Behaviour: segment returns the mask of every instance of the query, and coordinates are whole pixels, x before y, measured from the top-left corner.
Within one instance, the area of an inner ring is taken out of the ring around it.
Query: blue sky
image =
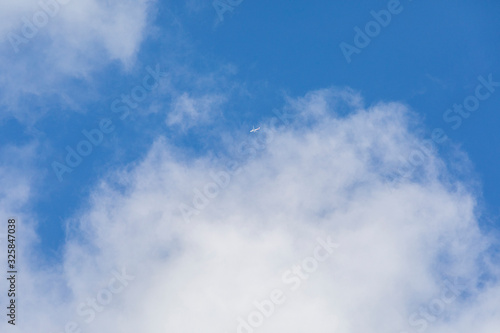
[[[450,257],[455,275],[465,275],[476,289],[481,276],[496,280],[495,251],[500,220],[500,138],[498,134],[500,95],[500,4],[496,1],[425,1],[421,0],[347,1],[187,1],[105,1],[89,0],[64,4],[47,1],[46,16],[36,1],[24,0],[15,5],[2,4],[1,42],[0,135],[3,186],[2,213],[22,219],[26,225],[27,253],[37,253],[31,275],[35,277],[53,264],[65,272],[64,281],[71,288],[78,284],[71,265],[88,250],[98,248],[108,261],[117,252],[117,262],[126,259],[118,244],[126,242],[134,228],[118,227],[121,206],[127,217],[179,220],[179,203],[189,203],[208,176],[203,170],[219,171],[226,162],[238,162],[244,176],[231,175],[230,195],[215,198],[206,210],[194,207],[203,223],[251,223],[240,216],[249,207],[259,211],[263,203],[244,194],[245,178],[267,179],[265,194],[252,187],[249,193],[282,198],[305,224],[293,222],[295,232],[313,233],[329,210],[349,211],[371,201],[354,189],[371,183],[364,191],[378,198],[381,180],[396,172],[404,189],[398,197],[417,202],[408,206],[389,199],[394,208],[406,206],[409,220],[423,226],[433,221],[444,227],[416,242],[415,248],[447,233],[466,240],[463,247],[435,248],[436,257]],[[53,165],[67,165],[67,147],[74,150],[87,139],[82,131],[94,131],[96,143],[72,171],[58,176]],[[408,174],[397,173],[417,149],[422,150],[436,129],[449,138],[443,142],[433,142],[431,152]],[[471,304],[460,304],[456,310],[461,319],[452,324],[438,323],[435,329],[465,328],[471,325]],[[350,325],[349,308],[335,308],[339,330],[354,332],[361,328]],[[320,195],[338,198],[344,204],[302,204],[319,193],[320,183],[329,185]],[[48,19],[33,37],[26,38],[26,19],[32,23],[37,14]],[[268,223],[263,229],[274,235],[273,220],[280,220],[279,203],[275,208],[266,207]],[[423,281],[446,273],[428,268],[417,269]],[[147,212],[149,203],[168,199],[171,207]],[[312,180],[296,188],[280,181],[299,177]],[[396,224],[387,224],[396,239],[405,239],[406,232]],[[493,311],[477,289],[476,309]],[[433,197],[438,210],[428,216],[422,205]],[[374,207],[372,226],[359,231],[386,225]],[[209,235],[215,240],[233,235],[223,227]],[[123,239],[105,240],[102,230],[115,230]],[[341,243],[351,240],[348,226],[331,228],[346,237]],[[454,111],[455,104],[477,103],[461,114]],[[418,283],[411,289],[432,295],[435,290]],[[287,162],[296,166],[296,177],[286,178]],[[174,255],[170,237],[159,238],[170,245],[164,250],[167,257]],[[358,51],[347,56],[341,46],[349,44]],[[480,262],[485,271],[474,276],[471,270]],[[100,322],[91,327],[96,333],[108,326]],[[405,305],[426,301],[416,298],[396,304]],[[481,332],[489,332],[496,324],[488,321]],[[84,291],[72,289],[76,304]],[[277,115],[289,112],[292,116],[284,123]],[[262,132],[250,135],[251,126],[261,126]],[[232,9],[218,13],[214,3]],[[171,233],[158,222],[157,232]],[[375,32],[366,31],[367,24],[377,27]],[[243,240],[251,236],[243,234],[233,238]],[[185,238],[194,243],[199,234]],[[375,16],[387,21],[375,24]],[[347,272],[363,272],[348,266]],[[190,257],[188,249],[179,258]],[[316,174],[325,177],[316,183]],[[367,45],[358,46],[360,37]],[[422,189],[417,195],[412,186]]]

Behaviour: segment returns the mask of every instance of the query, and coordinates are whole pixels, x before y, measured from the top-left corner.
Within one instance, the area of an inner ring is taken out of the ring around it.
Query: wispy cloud
[[[173,101],[171,111],[168,115],[166,121],[167,125],[172,126],[179,126],[183,131],[199,124],[206,124],[213,120],[214,118],[220,110],[221,105],[226,101],[225,97],[221,95],[205,95],[198,97],[191,96],[187,93],[183,93]]]

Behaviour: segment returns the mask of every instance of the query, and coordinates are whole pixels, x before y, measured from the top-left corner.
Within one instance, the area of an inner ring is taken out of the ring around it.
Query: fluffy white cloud
[[[24,51],[27,44],[34,42],[38,39],[47,39],[44,50],[46,54],[57,54],[60,60],[68,61],[77,58],[87,58],[98,49],[105,50],[109,60],[120,60],[126,64],[134,57],[144,36],[151,0],[119,1],[112,0],[108,1],[86,0],[81,1],[61,0],[25,0],[14,3],[4,2],[0,5],[0,10],[3,19],[0,28],[0,36],[4,43],[9,44],[10,51],[18,53]],[[83,64],[71,63],[69,67],[77,65]],[[73,72],[77,72],[81,68],[74,68]],[[65,51],[61,54],[61,48]]]
[[[293,121],[285,123],[270,118],[258,135],[235,144],[234,154],[218,161],[210,157],[188,158],[160,138],[140,164],[112,174],[94,191],[87,206],[68,224],[69,236],[60,276],[50,284],[48,278],[42,279],[44,288],[33,289],[33,298],[40,303],[24,309],[22,331],[64,332],[64,325],[76,325],[84,332],[165,332],[303,332],[307,330],[318,332],[469,332],[472,327],[478,332],[493,333],[497,331],[499,287],[493,283],[477,288],[478,279],[485,274],[497,275],[478,263],[489,256],[484,252],[492,242],[479,231],[474,193],[464,184],[454,181],[435,152],[411,175],[394,180],[394,171],[401,167],[401,159],[423,142],[408,130],[414,119],[410,111],[398,103],[381,104],[365,109],[359,96],[349,91],[329,89],[310,93],[302,98],[289,100],[285,110],[294,114]],[[68,289],[55,288],[61,281]]]
[[[104,1],[92,0],[23,0],[15,2],[4,1],[0,3],[0,66],[2,90],[0,92],[0,103],[10,111],[1,115],[13,115],[19,118],[37,118],[41,114],[22,109],[26,100],[30,100],[32,104],[36,104],[39,98],[43,100],[42,105],[46,105],[57,96],[63,108],[78,109],[74,104],[82,94],[71,90],[76,88],[74,79],[90,84],[88,95],[92,96],[92,79],[96,71],[113,62],[120,62],[125,70],[132,68],[141,44],[148,34],[151,20],[154,16],[154,0],[129,0],[125,1],[111,0]]]

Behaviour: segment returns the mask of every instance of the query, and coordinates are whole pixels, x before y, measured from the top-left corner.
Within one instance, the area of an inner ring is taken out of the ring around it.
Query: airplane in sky
[[[252,127],[254,128],[249,132],[253,133],[261,129],[259,128],[261,127],[256,128]]]

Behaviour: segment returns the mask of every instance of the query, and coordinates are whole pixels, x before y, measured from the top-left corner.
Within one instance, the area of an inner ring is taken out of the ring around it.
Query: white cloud
[[[26,100],[31,100],[35,104],[38,98],[42,99],[47,105],[54,96],[60,97],[60,103],[73,107],[73,102],[84,94],[70,91],[76,89],[75,80],[80,80],[88,84],[88,94],[92,96],[93,74],[112,62],[119,62],[125,70],[130,70],[134,64],[141,44],[149,33],[154,12],[155,1],[151,0],[104,1],[92,0],[22,0],[16,3],[5,1],[0,3],[0,71],[2,75],[0,82],[3,88],[0,95],[0,102],[12,112],[4,113],[21,118],[36,118],[41,115],[23,109]]]
[[[52,331],[62,332],[66,321],[74,320],[84,332],[165,332],[237,332],[238,316],[245,319],[257,309],[253,302],[267,300],[274,289],[281,289],[287,298],[259,328],[259,332],[394,332],[416,332],[423,324],[410,325],[408,318],[444,294],[452,298],[446,282],[459,282],[467,291],[447,303],[443,313],[426,320],[428,332],[468,332],[472,328],[479,332],[494,333],[497,329],[499,287],[495,283],[481,290],[475,285],[484,270],[478,263],[490,241],[480,233],[474,195],[465,184],[452,181],[439,157],[434,154],[416,175],[395,183],[390,176],[400,165],[399,158],[421,142],[408,129],[413,117],[405,107],[397,103],[381,104],[365,110],[359,97],[348,91],[329,89],[310,93],[303,98],[289,100],[286,110],[296,113],[295,121],[284,127],[271,119],[246,147],[227,159],[239,162],[241,168],[237,174],[225,169],[224,164],[207,156],[191,161],[159,138],[143,162],[121,172],[114,173],[95,190],[89,202],[68,226],[70,231],[61,278],[70,289],[62,297],[46,291],[56,287],[33,290],[38,305],[24,309],[22,332],[39,331],[38,317],[50,318]],[[89,324],[74,309],[89,297],[97,297],[113,277],[113,270],[122,267],[135,277]],[[294,293],[283,274],[313,255],[319,239],[327,239],[330,235],[341,245],[307,277],[299,278],[300,286]],[[181,203],[191,205],[196,188],[203,192],[205,188],[213,194],[187,224],[178,208]],[[222,171],[230,181],[214,188],[211,172],[220,178]]]
[[[226,100],[224,96],[216,94],[206,94],[199,97],[194,97],[187,93],[183,93],[176,97],[172,103],[172,108],[167,117],[166,122],[168,126],[178,126],[182,129],[185,130],[198,125],[209,123],[220,109],[221,106]]]
[[[46,42],[45,54],[57,56],[60,61],[68,61],[67,57],[88,58],[98,49],[105,50],[109,60],[119,60],[127,64],[135,55],[142,40],[143,40],[148,17],[148,11],[153,1],[149,0],[121,1],[101,1],[91,0],[75,1],[45,0],[41,1],[31,0],[25,0],[15,3],[3,2],[0,6],[0,11],[4,19],[0,28],[0,37],[9,45],[11,53],[17,48],[19,53],[24,51],[25,46],[40,39],[48,38]],[[19,45],[15,42],[15,34],[27,42]],[[72,63],[71,66],[79,67],[83,64]],[[82,68],[73,68],[72,72],[77,72]],[[64,51],[61,55],[60,51]]]

